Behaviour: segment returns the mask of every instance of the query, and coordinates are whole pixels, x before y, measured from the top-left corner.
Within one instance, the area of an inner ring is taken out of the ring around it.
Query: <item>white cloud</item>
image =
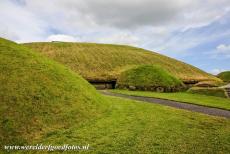
[[[50,1],[42,0],[20,0],[20,5],[11,0],[0,0],[0,11],[1,15],[0,22],[1,26],[0,31],[0,36],[8,38],[19,42],[44,41],[54,37],[66,41],[81,41],[91,42],[110,43],[137,45],[141,47],[160,51],[166,54],[179,55],[187,50],[215,37],[223,34],[216,33],[210,34],[208,40],[206,34],[203,36],[192,35],[189,33],[183,36],[183,33],[195,28],[208,25],[214,21],[219,19],[229,12],[230,8],[230,0],[208,0],[205,2],[197,0],[173,0],[171,1],[163,0],[97,0],[93,1],[89,0],[54,0]],[[60,34],[74,37],[72,38],[61,38],[64,36],[51,36],[55,34]]]
[[[218,46],[217,46],[216,50],[217,48],[217,53],[219,54],[230,55],[230,43],[229,45],[221,44]]]
[[[110,44],[112,43],[117,44],[132,45],[137,46],[141,44],[139,44],[140,39],[136,36],[126,33],[116,33],[118,34],[114,34],[110,35],[100,38],[97,40],[96,41],[96,42],[101,43],[110,43]]]
[[[89,39],[90,38],[84,37],[78,37],[69,35],[59,34],[51,35],[47,37],[46,41],[54,41],[71,42],[87,42],[102,43],[115,44],[128,45],[139,46],[140,44],[140,40],[137,36],[126,33],[121,33],[117,32],[115,35],[114,33],[108,34],[104,34],[99,36],[95,36]]]
[[[80,41],[80,39],[76,39],[75,37],[68,35],[61,34],[57,34],[55,35],[50,35],[47,39],[47,41],[56,41],[69,42],[73,42]]]
[[[29,11],[20,5],[17,5],[17,3],[12,3],[11,1],[3,0],[1,1],[0,2],[0,12],[1,16],[0,21],[1,28],[0,29],[0,36],[19,42],[38,41],[39,41],[43,40],[45,35],[46,35],[46,30],[45,32],[46,26],[47,26],[45,22],[37,17],[38,16],[32,13],[34,12]]]
[[[130,0],[55,0],[49,1],[45,0],[0,0],[0,37],[7,38],[19,42],[44,41],[58,40],[59,41],[77,41],[88,42],[111,43],[133,45],[152,50],[157,51],[176,58],[186,57],[190,63],[189,55],[186,51],[190,52],[196,56],[198,52],[190,50],[203,44],[207,44],[210,42],[214,42],[221,38],[227,38],[230,34],[229,28],[224,29],[215,26],[206,28],[216,22],[222,24],[227,23],[224,27],[229,27],[230,7],[230,0],[203,0],[205,1],[196,0]],[[229,51],[229,45],[224,44],[214,49],[203,49],[209,52],[209,56],[206,57],[210,58],[211,56],[226,60],[230,56]],[[215,66],[212,68],[217,68],[220,66]]]
[[[98,33],[104,33],[105,29],[110,32],[117,28],[119,34],[117,34],[116,30],[114,34],[109,34],[111,37],[110,41],[114,40],[116,44],[117,40],[116,37],[121,33],[127,34],[137,37],[141,40],[142,43],[149,42],[156,48],[163,42],[164,42],[172,36],[175,31],[180,31],[191,28],[207,25],[218,19],[229,11],[230,5],[230,0],[208,0],[205,2],[197,0],[174,0],[170,1],[164,0],[100,0],[54,0],[50,1],[42,0],[21,0],[16,3],[17,0],[0,0],[0,9],[1,17],[0,19],[1,27],[5,27],[9,31],[0,30],[0,34],[5,37],[7,36],[12,39],[20,42],[45,40],[48,36],[53,34],[52,30],[58,31],[57,33],[68,35],[75,35],[83,37],[88,36],[85,40],[94,41],[92,38],[99,37],[96,39],[106,41],[102,35],[98,35]],[[147,32],[149,28],[155,29],[152,31]],[[123,39],[123,43],[127,43],[127,39]],[[140,30],[145,33],[141,35]],[[172,40],[172,43],[179,43]]]
[[[212,69],[210,73],[213,73],[211,74],[216,75],[227,70],[224,69],[213,69],[213,71]]]
[[[1,37],[11,40],[15,40],[19,39],[18,35],[13,31],[12,31],[7,27],[3,25],[0,27],[0,37]]]
[[[225,44],[222,44],[218,45],[214,51],[209,53],[206,53],[211,56],[212,59],[229,59],[230,57],[230,45]]]
[[[45,14],[61,14],[65,19],[65,23],[70,23],[75,26],[88,26],[86,27],[95,26],[106,26],[129,29],[134,27],[151,26],[160,26],[164,25],[180,27],[181,29],[185,29],[203,26],[207,25],[212,22],[216,20],[228,12],[230,4],[229,0],[208,0],[204,1],[196,0],[171,0],[170,2],[166,0],[115,0],[117,1],[111,0],[55,0],[51,1],[35,0],[31,1],[29,0],[25,0],[27,5],[31,10],[39,12],[41,15],[44,11]],[[53,16],[49,16],[49,18],[53,18]],[[40,11],[42,8],[43,12]]]

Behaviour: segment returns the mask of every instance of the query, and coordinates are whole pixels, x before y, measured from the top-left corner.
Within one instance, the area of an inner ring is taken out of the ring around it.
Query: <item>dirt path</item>
[[[207,107],[198,105],[182,103],[177,101],[168,100],[156,98],[149,97],[137,96],[133,96],[122,94],[114,93],[107,91],[99,91],[103,94],[106,95],[119,97],[126,98],[134,100],[142,101],[152,103],[160,104],[164,105],[181,109],[197,112],[206,114],[215,116],[219,116],[223,117],[230,118],[230,111],[225,110],[216,108]]]

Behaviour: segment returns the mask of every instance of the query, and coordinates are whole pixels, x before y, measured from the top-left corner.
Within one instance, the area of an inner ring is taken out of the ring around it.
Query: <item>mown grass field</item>
[[[106,111],[100,116],[95,117],[88,121],[81,123],[81,125],[74,123],[68,128],[62,128],[50,130],[48,134],[44,135],[38,140],[30,141],[31,144],[41,143],[44,145],[48,144],[57,145],[67,144],[74,145],[84,145],[89,144],[90,150],[88,151],[82,151],[82,153],[123,153],[127,154],[140,153],[150,154],[155,153],[170,153],[174,154],[189,153],[203,154],[210,153],[214,154],[221,153],[229,153],[230,149],[230,131],[229,133],[230,125],[230,121],[226,119],[213,117],[205,115],[172,108],[155,104],[143,103],[118,98],[106,97],[109,101],[107,103],[108,107]],[[77,153],[75,152],[67,152],[70,153]]]
[[[86,81],[78,75],[67,68],[21,45],[8,41],[4,39],[0,39],[0,114],[0,141],[1,149],[0,153],[7,153],[2,149],[4,145],[34,145],[38,144],[49,145],[61,145],[65,144],[74,145],[90,145],[90,151],[82,151],[82,153],[147,153],[202,153],[229,153],[230,149],[230,120],[172,108],[155,104],[144,103],[118,98],[102,96]],[[28,153],[28,151],[16,151],[19,153]],[[41,154],[41,151],[36,152]]]
[[[84,151],[84,153],[127,153],[131,154],[136,153],[143,153],[147,154],[158,153],[170,153],[174,154],[189,153],[203,154],[208,153],[216,154],[217,153],[229,153],[230,149],[230,121],[223,118],[217,118],[200,114],[176,109],[164,106],[146,103],[141,103],[123,99],[110,97],[105,97],[111,101],[108,102],[109,107],[102,117],[95,118],[88,122],[83,124],[80,126],[73,124],[71,128],[67,129],[60,129],[56,130],[48,137],[45,136],[41,142],[46,143],[61,144],[65,143],[78,144],[90,144],[90,151]]]
[[[133,91],[123,90],[119,90],[115,89],[117,90],[111,90],[111,92],[119,93],[124,94],[138,96],[142,96],[160,98],[172,100],[195,104],[212,107],[219,108],[223,109],[230,110],[230,99],[226,98],[217,97],[213,96],[209,96],[198,94],[194,94],[185,92],[167,93],[150,92],[144,91]]]
[[[67,66],[87,79],[92,80],[107,80],[116,79],[122,71],[137,65],[149,64],[152,65],[158,65],[167,70],[174,75],[179,78],[183,80],[195,80],[199,81],[206,80],[210,80],[219,81],[219,79],[196,68],[192,66],[171,58],[162,55],[157,53],[138,48],[128,46],[116,45],[103,44],[85,43],[74,43],[54,42],[49,43],[28,43],[23,45],[25,45]]]

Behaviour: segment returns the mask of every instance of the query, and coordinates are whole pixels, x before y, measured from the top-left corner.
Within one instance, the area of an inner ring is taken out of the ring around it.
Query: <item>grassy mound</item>
[[[16,145],[29,143],[30,145],[56,131],[56,130],[67,129],[72,125],[78,125],[82,122],[94,117],[100,116],[104,109],[104,105],[105,100],[96,92],[94,88],[83,79],[65,67],[42,56],[21,45],[0,38],[0,100],[1,104],[0,111],[0,145]]]
[[[118,86],[118,88],[124,88],[128,87],[132,90],[137,89],[142,90],[161,91],[159,92],[168,91],[176,91],[183,87],[183,83],[178,79],[160,67],[159,66],[147,65],[141,65],[141,66],[130,69],[121,73],[120,77],[119,77],[117,82]]]
[[[230,82],[230,71],[224,71],[226,72],[221,72],[221,73],[216,76],[221,79],[225,82]]]
[[[189,81],[219,80],[219,79],[192,66],[168,57],[162,55],[157,53],[138,48],[128,46],[116,45],[105,44],[83,43],[79,43],[49,42],[51,43],[45,42],[47,43],[31,43],[25,44],[26,46],[34,49],[53,59],[70,67],[74,71],[78,73],[88,80],[112,80],[117,79],[120,73],[135,66],[144,64],[151,65],[158,65],[160,66],[175,76],[182,80]]]
[[[206,95],[211,96],[221,97],[226,98],[228,97],[224,89],[220,88],[213,88],[215,87],[211,88],[205,88],[197,87],[193,87],[188,90],[189,93],[198,94]]]

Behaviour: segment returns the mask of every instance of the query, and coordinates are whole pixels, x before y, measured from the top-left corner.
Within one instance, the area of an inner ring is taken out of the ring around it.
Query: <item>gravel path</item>
[[[197,112],[206,114],[210,115],[223,117],[230,118],[230,111],[225,110],[216,108],[207,107],[198,105],[183,103],[176,101],[169,100],[156,98],[140,96],[133,96],[122,94],[114,93],[107,91],[99,91],[103,94],[106,95],[119,97],[126,98],[134,100],[142,101],[147,102],[153,103],[160,104],[164,105],[181,109]]]

